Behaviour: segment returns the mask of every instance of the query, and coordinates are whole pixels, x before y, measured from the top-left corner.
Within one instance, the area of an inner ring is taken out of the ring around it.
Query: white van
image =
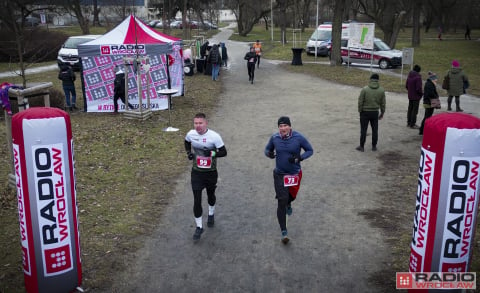
[[[79,70],[80,66],[78,52],[78,45],[91,41],[100,37],[102,35],[82,35],[80,36],[73,36],[69,37],[58,52],[57,61],[59,68],[63,64],[68,64],[72,66],[73,70]]]
[[[309,55],[315,55],[315,47],[317,50],[317,56],[329,56],[331,48],[332,28],[332,23],[325,23],[320,25],[319,25],[317,29],[313,32],[311,36],[307,42],[306,49],[306,53]],[[342,39],[348,38],[348,33],[349,23],[342,23]]]

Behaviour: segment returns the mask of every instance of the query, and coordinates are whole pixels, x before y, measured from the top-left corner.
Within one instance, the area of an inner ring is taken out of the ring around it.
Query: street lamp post
[[[315,32],[318,28],[318,21],[319,5],[319,0],[317,0],[316,18],[316,23]],[[315,61],[317,61],[317,55],[318,45],[317,41],[318,43],[318,38],[316,38],[315,43]],[[316,36],[317,37],[318,35],[318,31]]]
[[[273,0],[271,0],[271,40],[273,44]]]

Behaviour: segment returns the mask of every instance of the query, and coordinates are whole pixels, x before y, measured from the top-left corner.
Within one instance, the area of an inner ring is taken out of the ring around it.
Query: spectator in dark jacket
[[[200,48],[200,55],[202,59],[206,58],[207,54],[207,50],[209,45],[209,41],[206,41]]]
[[[219,69],[221,62],[221,57],[218,46],[217,44],[214,44],[211,49],[208,56],[208,62],[211,63],[212,67],[212,80],[214,81],[218,80]]]
[[[227,49],[225,45],[226,44],[222,42],[221,44],[220,42],[221,48],[222,64],[222,66],[227,67],[227,62],[228,58]]]
[[[414,129],[420,128],[416,125],[417,116],[419,107],[419,104],[423,94],[422,85],[422,78],[420,74],[421,68],[419,65],[415,65],[413,69],[409,74],[406,81],[406,88],[408,91],[408,96],[409,102],[407,114],[407,127]]]
[[[58,77],[62,82],[62,86],[65,94],[66,102],[66,109],[72,111],[77,109],[76,104],[76,93],[75,86],[74,81],[75,83],[76,78],[75,74],[71,68],[71,67],[65,64],[62,64],[60,68],[60,73],[59,71]]]
[[[432,116],[435,108],[431,106],[431,99],[437,99],[440,97],[439,96],[436,89],[436,84],[438,79],[436,74],[432,72],[428,72],[428,78],[426,82],[425,81],[423,100],[423,105],[425,109],[425,114],[419,130],[419,135],[423,135],[423,131],[425,122],[425,120]]]
[[[118,99],[120,98],[123,103],[125,104],[126,102],[125,98],[126,94],[125,87],[125,74],[122,69],[118,69],[114,80],[114,95],[113,99],[114,105],[114,113],[118,113]],[[129,102],[128,105],[129,109],[134,109],[133,104],[132,106]]]

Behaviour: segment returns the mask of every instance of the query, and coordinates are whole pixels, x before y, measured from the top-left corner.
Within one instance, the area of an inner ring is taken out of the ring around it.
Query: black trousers
[[[409,100],[408,110],[407,115],[407,125],[409,126],[413,126],[416,124],[419,107],[420,100]]]
[[[288,205],[295,199],[291,196],[289,192],[289,188],[284,186],[284,182],[283,180],[284,174],[277,174],[274,170],[273,174],[274,182],[274,186],[276,193],[276,197],[278,202],[277,205],[277,218],[281,231],[287,230],[286,223],[286,210]]]
[[[205,188],[207,192],[208,202],[209,206],[214,206],[216,202],[216,197],[215,193],[218,177],[218,171],[204,172],[199,172],[192,169],[191,176],[191,181],[194,200],[193,212],[195,217],[197,218],[201,217],[203,213],[202,204],[202,190]]]
[[[425,114],[421,124],[421,126],[419,130],[419,134],[423,134],[424,124],[425,124],[425,120],[432,116],[434,112],[434,108],[426,108],[425,110]]]
[[[366,139],[367,131],[369,123],[371,125],[372,133],[372,146],[376,146],[378,141],[378,119],[379,115],[378,111],[362,111],[360,114],[360,126],[361,130],[360,137],[360,146],[364,147],[364,146]]]
[[[118,99],[122,99],[121,100],[125,105],[125,96],[126,95],[122,94],[115,93],[113,98],[114,106],[114,112],[118,112]],[[128,107],[131,109],[133,109],[134,108],[132,104],[128,103]]]
[[[247,65],[248,73],[249,77],[250,78],[248,79],[253,81],[254,79],[255,63],[248,62]]]

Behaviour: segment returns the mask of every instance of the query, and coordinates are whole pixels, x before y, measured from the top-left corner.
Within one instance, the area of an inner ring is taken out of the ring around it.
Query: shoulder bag
[[[449,85],[450,81],[449,74],[447,74],[444,78],[442,84],[442,89],[449,90]]]

